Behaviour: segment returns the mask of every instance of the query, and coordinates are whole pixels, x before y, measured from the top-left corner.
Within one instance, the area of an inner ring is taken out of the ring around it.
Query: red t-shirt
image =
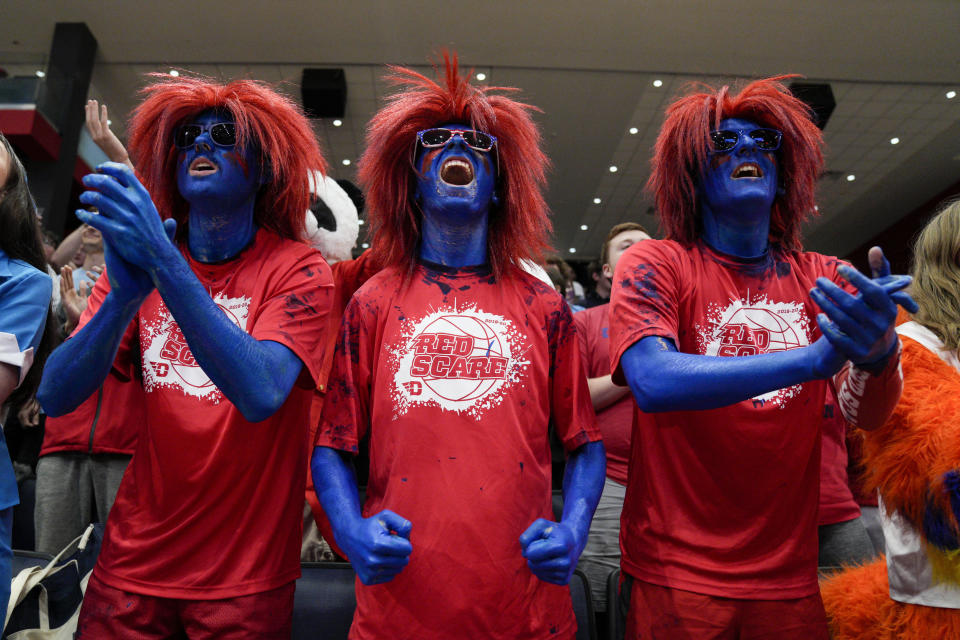
[[[529,571],[518,538],[537,517],[551,519],[551,457],[547,425],[552,424],[568,452],[599,439],[569,308],[557,292],[517,268],[499,282],[480,268],[451,269],[420,264],[406,285],[396,268],[381,271],[358,290],[346,309],[316,444],[354,452],[360,439],[370,432],[370,475],[364,517],[386,508],[412,521],[410,564],[394,579],[384,585],[364,586],[357,580],[357,609],[350,638],[535,638],[572,636],[575,624],[567,588],[542,582]]]
[[[663,586],[723,597],[758,599],[800,598],[817,592],[817,527],[821,434],[826,381],[817,380],[770,392],[729,406],[711,410],[644,413],[638,410],[631,455],[632,472],[622,515],[621,544],[623,570],[637,578]],[[632,245],[617,264],[611,303],[611,352],[615,378],[622,377],[619,360],[628,348],[647,335],[672,339],[680,352],[715,356],[750,355],[807,346],[818,337],[817,310],[808,293],[820,275],[850,289],[837,273],[839,260],[813,253],[771,253],[758,260],[742,260],[718,253],[701,243],[686,247],[672,241],[648,241]]]
[[[827,395],[823,417],[819,512],[818,525],[824,525],[845,522],[859,517],[860,510],[851,490],[847,474],[848,460],[846,442],[847,424],[838,405],[835,391],[831,385],[827,385]]]
[[[627,485],[627,475],[630,452],[630,443],[634,404],[633,396],[629,393],[616,402],[597,412],[597,423],[602,434],[606,455],[606,473],[607,477],[623,485]],[[610,375],[609,338],[609,304],[603,304],[576,313],[573,317],[576,324],[581,353],[586,366],[587,377],[591,379]]]
[[[305,367],[285,402],[268,420],[250,424],[196,363],[179,328],[156,290],[146,298],[119,348],[116,365],[122,372],[140,364],[145,392],[147,420],[111,511],[97,569],[99,577],[112,587],[148,595],[202,600],[228,598],[271,590],[298,578],[309,408],[323,356],[325,324],[333,289],[330,270],[318,252],[303,243],[286,240],[261,228],[252,244],[233,259],[219,264],[200,264],[187,255],[191,269],[226,315],[255,339],[275,341],[294,351]],[[88,308],[80,323],[85,323],[97,308]],[[109,287],[108,278],[100,277],[96,287]]]

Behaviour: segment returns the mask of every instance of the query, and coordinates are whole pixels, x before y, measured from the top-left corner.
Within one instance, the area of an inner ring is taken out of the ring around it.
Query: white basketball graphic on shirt
[[[518,359],[527,341],[510,320],[494,314],[485,313],[472,306],[458,310],[450,308],[435,311],[410,324],[410,331],[405,339],[392,349],[396,364],[394,392],[398,413],[404,413],[410,405],[428,403],[436,404],[445,409],[480,414],[485,408],[499,403],[505,388],[516,382],[529,363]]]
[[[699,346],[703,355],[728,357],[749,356],[788,350],[805,346],[810,343],[810,325],[804,305],[800,302],[772,302],[761,295],[750,300],[733,300],[724,308],[717,304],[710,305],[703,324],[696,325]],[[751,400],[761,404],[771,402],[782,407],[790,399],[799,394],[802,384],[760,394]]]
[[[468,338],[472,341],[469,354],[464,353],[458,357],[478,357],[503,356],[503,349],[499,339],[493,329],[477,318],[466,316],[447,315],[436,319],[423,330],[420,335],[452,335]],[[452,376],[434,375],[432,373],[422,378],[423,382],[440,397],[455,401],[470,400],[484,395],[498,380],[493,378],[475,380]]]

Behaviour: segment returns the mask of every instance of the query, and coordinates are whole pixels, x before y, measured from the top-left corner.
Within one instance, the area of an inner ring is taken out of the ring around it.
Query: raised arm
[[[249,421],[258,422],[271,416],[285,401],[303,366],[299,358],[285,345],[269,340],[259,341],[234,324],[219,308],[196,277],[177,247],[169,240],[149,194],[129,168],[115,163],[107,163],[99,167],[100,173],[84,177],[85,186],[97,190],[83,192],[81,201],[98,208],[99,214],[82,211],[77,216],[102,231],[105,243],[148,274],[180,328],[196,361],[212,381]]]
[[[98,105],[97,100],[88,100],[85,106],[85,126],[95,144],[103,151],[110,161],[125,164],[133,171],[134,167],[124,146],[110,128],[107,105]]]

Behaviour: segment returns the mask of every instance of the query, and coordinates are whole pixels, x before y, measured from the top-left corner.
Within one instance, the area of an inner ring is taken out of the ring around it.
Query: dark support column
[[[43,89],[38,97],[37,109],[49,120],[60,133],[61,144],[58,156],[54,161],[29,163],[31,186],[38,204],[44,211],[44,226],[59,233],[64,231],[76,163],[79,138],[84,121],[84,105],[88,92],[98,42],[84,23],[56,23]]]

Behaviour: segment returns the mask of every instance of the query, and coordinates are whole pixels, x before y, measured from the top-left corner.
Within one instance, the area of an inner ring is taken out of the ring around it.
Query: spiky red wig
[[[255,204],[254,220],[257,225],[291,239],[300,239],[304,228],[304,212],[310,205],[308,171],[327,169],[310,125],[298,107],[288,98],[279,94],[265,84],[249,79],[235,80],[225,85],[196,77],[173,78],[162,74],[149,74],[158,80],[140,91],[146,97],[133,113],[129,130],[129,152],[162,217],[177,219],[179,237],[186,231],[188,206],[177,190],[176,171],[178,152],[173,143],[174,132],[180,124],[206,110],[220,110],[231,115],[236,125],[239,147],[251,143],[257,151],[261,167],[268,181],[261,189]]]
[[[391,66],[387,81],[403,89],[389,98],[387,104],[373,117],[368,126],[365,151],[358,164],[358,177],[367,194],[367,204],[374,235],[372,243],[381,265],[397,265],[410,274],[415,264],[416,248],[420,235],[421,215],[413,200],[417,176],[411,160],[418,131],[443,124],[462,122],[496,137],[499,156],[498,192],[500,204],[490,215],[488,241],[489,260],[495,277],[501,277],[509,264],[525,258],[540,262],[548,246],[547,237],[552,229],[543,192],[548,161],[540,146],[540,133],[530,114],[537,108],[499,94],[518,90],[506,87],[476,87],[469,84],[469,75],[460,76],[456,54],[444,53],[445,72],[438,82],[407,68]]]
[[[656,142],[647,189],[654,195],[660,223],[666,237],[684,244],[693,244],[700,232],[700,221],[697,206],[697,186],[709,153],[709,132],[718,128],[721,120],[731,118],[751,120],[759,125],[783,131],[783,140],[778,155],[778,174],[784,193],[778,193],[773,205],[769,237],[771,243],[787,250],[800,250],[800,227],[803,221],[815,212],[814,186],[823,166],[822,135],[811,119],[809,107],[791,94],[781,81],[794,76],[779,76],[748,83],[737,95],[731,95],[729,87],[690,94],[680,98],[668,107],[665,121]]]

